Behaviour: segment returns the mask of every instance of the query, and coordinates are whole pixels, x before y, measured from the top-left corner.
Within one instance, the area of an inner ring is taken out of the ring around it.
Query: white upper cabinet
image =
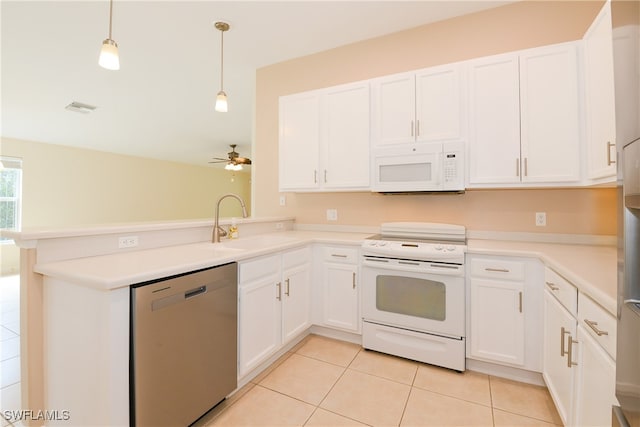
[[[523,182],[576,182],[580,180],[580,146],[581,128],[579,116],[580,109],[578,88],[577,47],[575,43],[558,45],[528,50],[520,55],[521,136],[521,145],[523,161],[521,176]]]
[[[469,169],[468,182],[470,187],[521,186],[525,184],[554,183],[580,183],[580,140],[581,134],[576,43],[565,43],[470,61],[469,93],[470,103]]]
[[[345,189],[368,188],[370,180],[369,168],[370,122],[369,84],[346,85],[328,89],[324,94],[323,104],[324,130],[321,140],[321,149],[323,162],[322,173],[322,186],[326,189]]]
[[[419,142],[436,142],[448,140],[461,140],[464,136],[464,103],[461,64],[457,63],[425,69],[415,72],[399,74],[372,80],[372,140],[374,148],[388,148],[408,143]]]
[[[607,2],[585,34],[584,39],[585,91],[585,99],[588,149],[587,154],[587,173],[589,179],[600,180],[607,177],[609,182],[615,180],[616,171],[615,126],[615,115],[613,51],[611,12],[610,3]]]
[[[492,184],[496,183],[511,184],[520,183],[520,111],[519,88],[519,64],[517,54],[508,54],[471,61],[469,86],[470,94],[469,159],[469,183],[474,184]]]
[[[305,190],[318,188],[318,174],[320,131],[320,97],[318,91],[314,91],[280,98],[279,113],[279,183],[281,190]]]
[[[369,189],[369,134],[370,130],[369,109],[369,82],[361,82],[287,96],[280,98],[279,184],[280,191],[341,191]]]

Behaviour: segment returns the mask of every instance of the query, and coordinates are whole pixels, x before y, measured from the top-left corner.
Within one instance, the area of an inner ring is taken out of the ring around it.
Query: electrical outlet
[[[276,230],[283,230],[284,226],[282,222],[278,222],[277,224],[276,222]]]
[[[281,206],[285,206],[286,204],[286,196],[284,195],[280,195],[279,200],[279,205]]]
[[[544,212],[536,212],[535,217],[535,222],[536,226],[546,226],[546,213]]]
[[[130,248],[138,246],[138,236],[122,236],[124,237],[119,237],[118,242],[118,247],[121,249],[126,248]]]
[[[332,221],[337,221],[338,217],[337,209],[328,209],[327,208],[326,215],[327,220]]]

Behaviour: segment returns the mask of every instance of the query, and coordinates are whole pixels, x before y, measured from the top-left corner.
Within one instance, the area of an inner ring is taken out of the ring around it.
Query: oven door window
[[[388,312],[434,320],[444,321],[446,317],[446,287],[444,283],[427,279],[388,275],[378,275],[376,279],[376,306],[378,310]]]

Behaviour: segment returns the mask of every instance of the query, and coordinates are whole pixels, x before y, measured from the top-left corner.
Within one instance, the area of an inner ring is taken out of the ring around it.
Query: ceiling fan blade
[[[237,157],[232,160],[236,163],[239,164],[251,165],[252,163],[252,161],[250,159],[242,157]]]

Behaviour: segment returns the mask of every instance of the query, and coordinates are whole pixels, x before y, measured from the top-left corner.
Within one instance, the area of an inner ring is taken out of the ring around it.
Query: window
[[[5,157],[0,156],[0,229],[20,230],[21,205],[22,160],[18,158]],[[0,243],[10,242],[12,240],[5,238],[0,238]]]

